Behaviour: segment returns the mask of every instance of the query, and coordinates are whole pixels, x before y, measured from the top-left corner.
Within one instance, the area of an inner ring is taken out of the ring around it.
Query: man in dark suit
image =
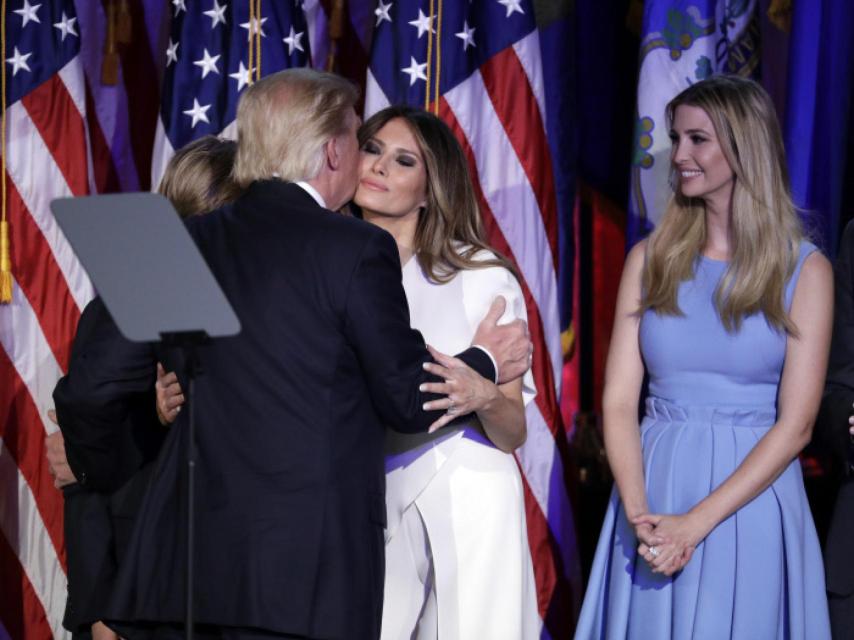
[[[854,461],[849,419],[854,413],[854,220],[845,229],[835,267],[835,302],[833,335],[826,386],[815,428],[816,439],[833,455],[844,477],[838,495],[825,546],[826,581],[830,608],[832,634],[835,640],[849,640],[854,638]]]
[[[396,245],[386,231],[334,212],[353,196],[358,177],[356,90],[339,77],[301,69],[281,72],[253,84],[242,96],[237,118],[239,140],[234,176],[245,192],[234,204],[189,222],[188,228],[241,320],[242,333],[203,348],[199,354],[203,375],[196,381],[194,405],[197,413],[196,530],[196,617],[199,637],[234,638],[289,637],[322,638],[378,638],[383,578],[384,477],[382,459],[383,425],[413,433],[448,422],[470,394],[453,369],[429,365],[446,379],[447,397],[430,397],[418,388],[430,378],[422,365],[430,358],[420,334],[410,328]],[[185,565],[184,474],[187,446],[186,413],[182,413],[168,434],[155,464],[104,617],[127,637],[178,637],[184,614]],[[84,390],[55,397],[69,463],[77,478],[96,488],[108,479],[100,470],[115,449],[108,433],[139,389],[152,386],[156,357],[142,344],[104,379],[104,392],[93,398]],[[466,366],[501,382],[520,376],[529,364],[530,344],[520,323],[497,327],[499,307],[477,331],[472,348],[461,354],[456,368]]]

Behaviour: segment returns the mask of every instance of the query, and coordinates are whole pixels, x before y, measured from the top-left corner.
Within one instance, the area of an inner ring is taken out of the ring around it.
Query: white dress
[[[386,569],[382,640],[409,638],[520,640],[539,637],[540,627],[532,562],[527,536],[522,479],[513,455],[500,451],[486,438],[476,418],[466,424],[446,428],[432,435],[406,435],[388,430],[386,465],[388,526],[386,536]],[[503,295],[509,304],[501,323],[526,316],[522,290],[510,271],[497,267],[462,271],[446,284],[430,283],[414,257],[403,267],[403,283],[409,304],[412,326],[421,331],[428,344],[449,355],[466,349],[495,296]],[[526,405],[535,396],[531,371],[523,378],[523,395]],[[477,257],[485,258],[491,255],[482,251]]]

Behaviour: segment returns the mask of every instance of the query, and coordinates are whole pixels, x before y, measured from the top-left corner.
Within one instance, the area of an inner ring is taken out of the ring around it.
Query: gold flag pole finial
[[[783,31],[787,33],[791,33],[791,25],[793,10],[793,4],[792,0],[772,0],[768,9],[767,14],[769,21]]]
[[[426,81],[424,103],[424,110],[429,111],[430,107],[432,70],[431,65],[432,61],[433,41],[433,30],[430,25],[434,15],[434,4],[435,0],[430,0],[429,9],[429,13],[427,33],[427,48],[426,71]]]
[[[0,204],[0,304],[9,304],[12,300],[12,290],[13,282],[11,270],[10,243],[7,216],[6,169],[6,66],[4,63],[0,72],[0,98],[3,102],[0,106],[0,128],[3,132],[0,136],[0,181],[3,185],[0,189],[2,200]],[[5,54],[6,48],[6,0],[2,0],[0,7],[0,48]]]
[[[116,85],[118,82],[119,64],[119,57],[117,49],[116,27],[117,19],[117,12],[114,0],[110,0],[107,5],[106,9],[107,25],[101,73],[101,83],[107,85]]]
[[[249,0],[249,25],[248,32],[249,36],[248,49],[248,61],[249,85],[261,78],[261,0]]]
[[[261,80],[261,37],[262,25],[261,0],[257,0],[257,5],[255,11],[255,16],[254,31],[256,54],[256,67],[255,80]]]
[[[436,55],[435,72],[433,109],[434,115],[439,116],[439,110],[440,87],[441,69],[441,40],[443,0],[437,0],[438,6],[438,11],[436,21]]]
[[[128,0],[120,0],[120,4],[117,22],[117,41],[123,44],[129,44],[132,40],[132,18]]]
[[[249,0],[249,18],[248,41],[248,84],[251,85],[254,80],[253,62],[254,58],[254,52],[252,36],[252,30],[254,22],[255,10],[255,0]]]
[[[325,69],[330,72],[334,71],[340,41],[343,37],[344,27],[345,5],[344,0],[334,0],[331,10],[328,29],[330,44],[329,51],[326,62]]]

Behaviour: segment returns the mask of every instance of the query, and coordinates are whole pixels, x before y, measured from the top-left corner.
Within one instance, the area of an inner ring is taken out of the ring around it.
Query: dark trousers
[[[194,627],[194,638],[198,640],[312,640],[304,636],[277,633],[265,630],[241,627],[227,627],[199,624]],[[138,626],[133,631],[123,626],[118,626],[117,630],[121,635],[129,640],[184,640],[186,636],[183,626],[179,625],[153,625],[148,628]]]
[[[825,564],[832,637],[836,640],[854,640],[854,553],[852,549],[854,545],[854,478],[849,477],[840,487],[825,546]]]

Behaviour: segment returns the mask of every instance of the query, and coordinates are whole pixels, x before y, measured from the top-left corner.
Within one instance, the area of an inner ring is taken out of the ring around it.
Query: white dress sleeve
[[[507,300],[507,307],[498,324],[505,324],[517,319],[527,320],[527,315],[523,292],[517,280],[510,271],[502,267],[489,267],[481,269],[469,269],[461,272],[463,283],[463,297],[465,312],[473,334],[481,321],[487,313],[495,297],[501,295]],[[527,405],[537,396],[532,373],[530,369],[523,375],[523,403]],[[491,254],[482,251],[475,256],[475,260],[490,258]]]

